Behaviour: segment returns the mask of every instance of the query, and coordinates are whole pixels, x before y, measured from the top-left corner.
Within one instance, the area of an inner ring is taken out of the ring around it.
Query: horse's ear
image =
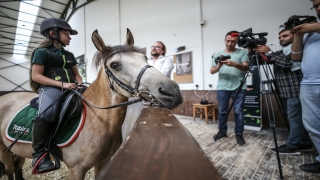
[[[125,45],[132,45],[133,47],[134,43],[134,39],[132,34],[130,30],[127,28],[127,32]]]
[[[98,51],[102,52],[103,51],[107,48],[103,40],[98,33],[98,32],[99,31],[95,30],[92,35],[92,40],[94,44]]]

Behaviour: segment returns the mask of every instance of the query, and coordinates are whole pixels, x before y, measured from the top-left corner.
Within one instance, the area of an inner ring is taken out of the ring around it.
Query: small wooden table
[[[215,106],[214,104],[210,104],[204,105],[197,103],[199,104],[193,104],[193,117],[195,122],[195,118],[196,114],[200,114],[200,121],[202,118],[203,111],[205,116],[206,122],[208,125],[208,117],[211,116],[212,116],[213,121],[216,122],[215,117]]]

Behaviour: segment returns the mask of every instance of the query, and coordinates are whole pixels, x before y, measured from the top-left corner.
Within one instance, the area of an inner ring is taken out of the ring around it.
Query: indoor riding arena
[[[0,180],[7,180],[52,180],[95,180],[218,180],[222,179],[239,180],[267,180],[283,179],[288,180],[320,180],[320,130],[319,71],[320,23],[320,0],[271,0],[267,1],[247,0],[174,0],[129,0],[22,0],[18,1],[0,0],[0,158]]]

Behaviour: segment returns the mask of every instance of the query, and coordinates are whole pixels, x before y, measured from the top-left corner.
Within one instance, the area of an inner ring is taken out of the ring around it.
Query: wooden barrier
[[[189,132],[171,113],[167,108],[153,107],[144,107],[133,129],[127,138],[109,164],[107,164],[97,178],[99,180],[104,180],[108,179],[113,180],[184,180],[190,179],[205,180],[220,180],[222,177],[213,166],[204,153],[198,144]]]

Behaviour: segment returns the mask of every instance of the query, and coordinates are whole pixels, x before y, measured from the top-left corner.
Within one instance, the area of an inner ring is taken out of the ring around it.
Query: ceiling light
[[[42,1],[41,0],[38,0],[34,1],[28,1],[29,4],[24,3],[22,0],[20,3],[19,13],[18,17],[16,33],[14,45],[14,54],[26,54],[26,52],[30,39],[30,37],[34,28],[34,24],[36,20],[39,9],[39,7]],[[31,22],[27,24],[22,23],[24,22],[23,21],[27,22]],[[27,12],[25,13],[20,13],[22,12]],[[17,34],[21,34],[21,35],[17,35]],[[26,35],[24,36],[20,36],[22,35]],[[30,4],[32,4],[34,5],[30,5]]]

